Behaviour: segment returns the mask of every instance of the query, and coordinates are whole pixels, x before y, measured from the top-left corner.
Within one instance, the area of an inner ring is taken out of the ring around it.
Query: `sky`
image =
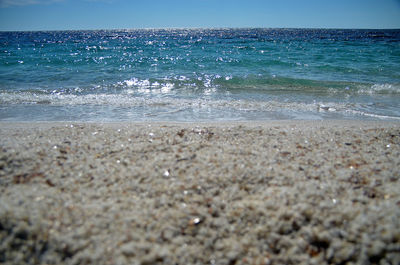
[[[294,28],[370,28],[374,29],[393,28],[400,29],[400,0],[0,0],[0,31],[51,30],[111,29],[154,28],[210,28],[233,27]]]

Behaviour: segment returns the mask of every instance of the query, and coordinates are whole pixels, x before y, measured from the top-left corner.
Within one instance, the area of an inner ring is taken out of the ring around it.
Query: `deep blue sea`
[[[45,32],[0,32],[0,121],[219,121],[309,119],[400,120],[400,30],[274,29],[147,29],[141,30],[63,31]]]

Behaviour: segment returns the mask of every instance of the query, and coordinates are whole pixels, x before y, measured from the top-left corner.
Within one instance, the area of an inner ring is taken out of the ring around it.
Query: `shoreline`
[[[285,119],[283,120],[264,120],[232,121],[150,121],[146,122],[142,121],[75,121],[68,121],[0,121],[0,128],[5,128],[15,126],[39,127],[44,126],[59,126],[75,124],[85,125],[116,126],[136,125],[143,126],[147,125],[164,126],[215,126],[219,127],[241,125],[253,127],[259,126],[263,127],[292,125],[296,125],[300,126],[304,125],[321,126],[325,125],[330,126],[334,125],[337,126],[377,126],[381,127],[396,126],[400,126],[400,121],[394,120],[361,120],[333,119],[311,120],[306,119],[292,120]]]
[[[0,261],[5,264],[22,263],[55,264],[251,264],[380,264],[395,264],[400,262],[400,122],[337,120],[307,121],[289,121],[192,123],[178,122],[83,123],[77,122],[0,122],[0,237]]]

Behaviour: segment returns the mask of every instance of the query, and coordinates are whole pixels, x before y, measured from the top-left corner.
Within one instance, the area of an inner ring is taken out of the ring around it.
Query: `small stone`
[[[194,217],[196,218],[192,218],[189,222],[189,225],[192,226],[200,224],[202,221],[199,217]]]
[[[130,256],[134,256],[135,254],[135,246],[134,242],[130,242],[130,243],[125,244],[121,246],[120,250],[123,255],[130,257]]]
[[[376,257],[380,256],[385,248],[385,244],[381,241],[374,241],[371,246],[368,250],[368,255],[371,257]]]

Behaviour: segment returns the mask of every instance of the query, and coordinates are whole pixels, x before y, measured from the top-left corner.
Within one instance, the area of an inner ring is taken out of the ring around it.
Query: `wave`
[[[141,96],[145,95],[158,96],[193,97],[204,95],[224,96],[234,94],[244,98],[252,94],[280,96],[289,95],[293,98],[304,95],[312,97],[315,96],[328,96],[343,97],[365,95],[400,95],[400,83],[387,83],[377,84],[342,81],[326,81],[287,77],[282,77],[274,75],[249,75],[244,77],[228,75],[209,75],[205,74],[196,76],[189,76],[179,75],[170,77],[156,78],[145,78],[143,79],[135,77],[107,84],[98,85],[84,86],[45,88],[31,88],[27,89],[21,88],[0,88],[0,104],[51,102],[52,104],[56,102],[61,102],[63,98],[76,98],[75,102],[89,98],[93,98],[93,103],[109,104],[101,100],[106,95],[110,97],[114,95],[123,94],[133,96]]]
[[[249,75],[245,76],[219,75],[209,75],[208,74],[191,77],[183,76],[167,77],[159,79],[152,78],[148,79],[131,78],[121,82],[117,82],[116,87],[123,89],[137,90],[137,91],[162,89],[161,91],[169,92],[175,90],[182,92],[183,90],[200,92],[212,88],[218,92],[241,92],[245,93],[254,92],[274,92],[291,93],[310,94],[317,93],[318,95],[327,94],[400,94],[400,83],[388,84],[390,83],[376,84],[355,82],[343,81],[329,81],[277,76],[275,75]]]
[[[273,75],[248,75],[244,76],[222,75],[215,75],[201,74],[203,75],[188,76],[182,75],[170,77],[142,79],[135,77],[120,81],[107,85],[83,88],[62,89],[57,92],[67,94],[76,92],[85,94],[101,91],[105,93],[112,93],[126,91],[132,94],[139,93],[149,93],[153,92],[162,94],[171,93],[179,95],[181,93],[187,94],[194,93],[210,93],[210,89],[216,93],[283,93],[292,93],[314,95],[334,95],[392,94],[400,94],[400,83],[367,83],[347,81],[332,81],[316,80],[292,77],[288,77]]]

